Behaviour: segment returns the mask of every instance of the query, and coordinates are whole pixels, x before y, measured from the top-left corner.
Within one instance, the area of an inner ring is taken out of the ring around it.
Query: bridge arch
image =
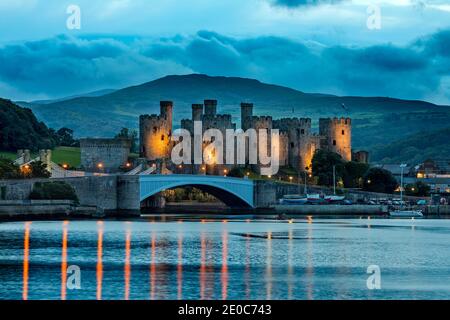
[[[162,191],[179,187],[195,187],[212,195],[223,202],[228,206],[233,207],[254,207],[254,188],[252,180],[236,178],[216,176],[196,175],[154,175],[140,176],[140,202]]]

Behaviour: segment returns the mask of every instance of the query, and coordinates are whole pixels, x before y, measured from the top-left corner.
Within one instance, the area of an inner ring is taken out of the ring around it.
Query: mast
[[[402,164],[400,165],[401,169],[401,178],[400,195],[400,206],[402,210],[403,207],[403,177],[404,169],[406,166],[406,164]]]
[[[335,169],[335,165],[333,165],[333,187],[334,195],[336,195],[336,180],[335,182],[336,178]]]

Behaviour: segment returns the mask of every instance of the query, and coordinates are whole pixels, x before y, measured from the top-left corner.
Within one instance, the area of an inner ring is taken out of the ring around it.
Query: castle
[[[351,136],[351,118],[319,118],[319,134],[313,133],[310,118],[292,118],[274,119],[270,116],[254,116],[252,103],[241,103],[241,128],[244,132],[249,129],[266,130],[269,137],[273,129],[279,129],[279,166],[290,166],[300,171],[310,171],[312,158],[317,149],[327,150],[340,154],[345,161],[352,161]],[[164,161],[170,159],[173,143],[171,139],[173,126],[172,122],[173,116],[173,103],[169,101],[160,101],[160,115],[140,115],[140,156],[151,162]],[[194,121],[201,121],[203,133],[210,128],[218,129],[225,136],[227,128],[236,130],[236,123],[233,123],[231,114],[217,114],[217,100],[204,100],[204,104],[192,104],[192,119],[181,119],[181,128],[189,131],[194,139]],[[224,174],[234,166],[229,164],[205,165],[185,165],[175,166],[169,161],[165,161],[167,166],[178,173],[193,173]],[[259,172],[261,168],[260,163],[252,166],[254,172]],[[203,142],[203,149],[207,143]]]

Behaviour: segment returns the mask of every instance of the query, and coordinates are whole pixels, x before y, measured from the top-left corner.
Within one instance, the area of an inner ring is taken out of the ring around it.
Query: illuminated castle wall
[[[316,149],[323,149],[335,152],[341,155],[344,160],[348,161],[352,160],[351,139],[351,118],[328,118],[319,120],[319,135],[312,132],[311,118],[286,118],[273,120],[271,116],[253,116],[253,103],[241,103],[241,128],[245,131],[252,128],[258,130],[267,130],[268,138],[273,129],[278,129],[280,134],[279,145],[279,166],[290,166],[301,171],[311,171],[311,162]],[[172,122],[173,102],[163,100],[160,104],[161,110],[161,115],[141,115],[140,120],[140,150],[141,156],[151,161],[170,158],[171,150],[173,145],[170,141],[172,133]],[[217,114],[217,100],[204,100],[204,104],[192,104],[192,119],[182,119],[180,127],[194,133],[194,121],[202,121],[203,134],[208,129],[217,129],[222,132],[224,139],[224,163],[226,146],[225,138],[227,129],[237,130],[230,114]],[[222,174],[234,166],[224,164],[207,166],[203,165],[182,166],[184,173],[197,173]],[[261,165],[252,166],[256,173],[260,171]],[[269,139],[267,149],[270,153],[271,147]],[[248,148],[245,156],[248,161]],[[209,143],[203,143],[203,148]]]

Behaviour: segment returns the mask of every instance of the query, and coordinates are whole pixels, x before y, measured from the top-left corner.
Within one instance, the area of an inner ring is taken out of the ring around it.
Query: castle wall
[[[289,157],[289,138],[287,133],[280,132],[279,139],[279,151],[280,149],[279,158],[279,166],[287,166],[289,165],[288,161]]]
[[[253,103],[241,103],[241,127],[244,132],[249,129],[262,130],[267,130],[268,138],[267,150],[270,156],[271,144],[270,136],[271,130],[276,129],[280,130],[279,151],[279,166],[290,166],[301,171],[307,170],[311,171],[312,159],[317,149],[325,149],[338,153],[347,161],[351,160],[351,122],[349,118],[320,119],[319,123],[320,131],[319,135],[313,134],[311,127],[311,118],[287,118],[274,120],[269,116],[253,116]],[[202,121],[202,135],[209,129],[218,129],[224,137],[223,154],[223,165],[183,165],[176,168],[172,165],[171,169],[178,173],[193,173],[226,174],[225,169],[230,170],[234,165],[226,165],[226,129],[236,130],[236,124],[232,122],[232,117],[228,114],[217,114],[217,100],[204,100],[204,104],[192,104],[192,119],[181,119],[181,128],[190,131],[193,139],[194,121]],[[141,137],[141,156],[153,161],[159,159],[169,158],[173,145],[170,141],[172,130],[172,102],[161,102],[161,115],[144,115],[140,117]],[[248,164],[249,156],[249,143],[247,139],[246,148],[246,158]],[[253,165],[255,172],[260,172],[261,164]],[[203,149],[210,143],[203,142]],[[193,150],[190,158],[194,159]]]
[[[127,163],[131,145],[131,141],[128,139],[105,139],[87,138],[85,139],[80,139],[81,157],[81,166],[85,171],[92,172],[102,172],[106,173],[117,172],[121,166]],[[98,165],[101,164],[101,169]]]
[[[351,161],[352,156],[351,145],[351,118],[336,118],[328,119],[321,118],[323,119],[319,119],[319,131],[320,135],[324,137],[321,143],[321,148],[327,150],[340,154],[345,161]]]

